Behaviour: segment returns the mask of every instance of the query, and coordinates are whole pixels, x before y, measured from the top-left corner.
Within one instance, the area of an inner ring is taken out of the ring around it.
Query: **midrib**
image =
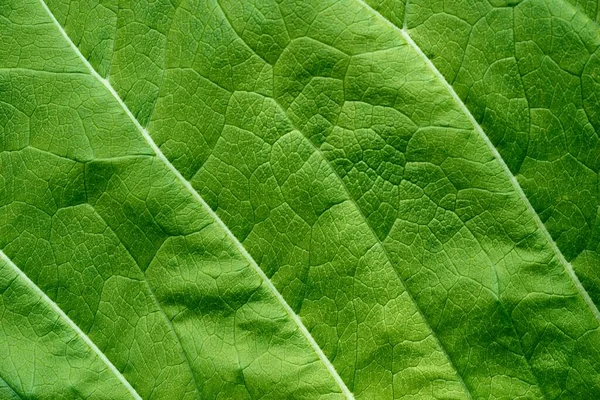
[[[193,197],[205,210],[225,233],[238,250],[247,260],[250,265],[261,278],[267,287],[281,304],[290,317],[298,327],[321,361],[330,373],[344,395],[349,399],[354,399],[353,395],[341,378],[335,368],[310,333],[300,318],[289,305],[261,268],[216,213],[204,200],[191,184],[171,163],[156,144],[148,132],[140,123],[120,97],[108,80],[101,77],[73,42],[47,5],[43,0],[38,0],[71,48],[89,70],[91,75],[103,85],[115,99],[156,155],[184,186]],[[105,360],[110,362],[104,355]],[[132,390],[131,384],[127,383]]]
[[[135,399],[142,400],[140,396],[123,375],[112,363],[107,357],[96,345],[65,313],[53,300],[48,297],[44,291],[43,291],[1,250],[0,251],[0,259],[4,261],[26,284],[32,290],[64,321],[66,325],[70,327],[91,349],[125,387]]]

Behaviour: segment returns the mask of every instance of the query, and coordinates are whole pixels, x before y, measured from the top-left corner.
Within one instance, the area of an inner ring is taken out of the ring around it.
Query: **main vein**
[[[57,313],[62,320],[84,341],[117,378],[122,383],[135,399],[142,400],[140,396],[123,375],[112,363],[100,349],[96,345],[65,313],[55,302],[51,299],[17,266],[11,260],[1,249],[0,251],[0,259],[4,261],[20,278],[26,282],[27,286],[31,288],[36,294],[40,296],[43,301],[48,304],[53,311]]]
[[[280,303],[299,329],[332,376],[344,395],[349,399],[355,398],[321,348],[316,342],[300,318],[293,310],[261,268],[216,213],[204,200],[194,188],[172,164],[162,152],[145,128],[139,122],[120,97],[108,80],[99,75],[93,67],[73,42],[47,5],[43,0],[39,0],[51,19],[74,52],[88,69],[91,75],[101,83],[112,95],[152,149],[156,155],[184,186],[197,202],[198,201],[215,222],[225,233],[238,250],[247,260],[250,265],[262,279],[266,286]]]
[[[464,103],[460,98],[454,89],[426,55],[414,41],[407,31],[407,20],[405,17],[404,27],[402,30],[362,0],[356,0],[371,10],[393,29],[397,30],[422,59],[431,71],[447,90],[455,102],[466,116],[476,131],[486,144],[497,161],[508,177],[513,187],[528,209],[539,229],[546,239],[559,260],[572,280],[577,290],[584,300],[599,323],[600,323],[600,312],[581,283],[572,266],[565,258],[544,224],[530,202],[516,178],[512,173],[497,149]]]

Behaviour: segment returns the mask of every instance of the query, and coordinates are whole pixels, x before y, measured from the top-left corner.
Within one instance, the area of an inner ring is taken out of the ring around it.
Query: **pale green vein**
[[[138,121],[106,78],[101,77],[73,42],[43,0],[39,1],[65,40],[87,68],[92,76],[98,80],[112,95],[152,149],[156,155],[184,186],[193,197],[200,204],[227,236],[237,249],[247,260],[250,265],[261,278],[266,286],[280,303],[306,339],[332,376],[342,392],[349,399],[355,398],[331,363],[299,317],[292,309],[264,272],[224,223],[179,171],[173,166],[153,140],[149,133]]]
[[[84,332],[80,329],[78,325],[73,322],[59,306],[51,299],[17,266],[12,261],[1,249],[0,252],[0,259],[4,261],[26,284],[31,290],[41,297],[41,298],[64,322],[70,328],[87,344],[98,357],[127,389],[135,399],[142,399],[140,396],[123,375],[112,363],[107,357]]]
[[[452,87],[441,73],[413,40],[406,29],[406,18],[404,29],[401,29],[380,14],[362,0],[356,0],[375,13],[385,23],[400,33],[407,42],[416,52],[431,71],[447,90],[455,102],[468,119],[476,131],[486,144],[497,161],[508,177],[514,189],[526,206],[533,218],[540,231],[544,236],[558,259],[563,265],[567,273],[571,279],[578,292],[582,297],[599,323],[600,323],[600,313],[598,309],[576,275],[572,266],[565,258],[537,213],[515,177],[492,142],[466,106]]]

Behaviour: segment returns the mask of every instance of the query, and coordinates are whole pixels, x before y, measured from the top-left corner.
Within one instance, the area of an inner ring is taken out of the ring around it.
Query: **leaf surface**
[[[8,398],[182,398],[431,398],[590,399],[600,395],[600,263],[598,111],[600,104],[598,3],[551,0],[468,2],[370,0],[282,1],[261,0],[101,1],[5,0],[0,8],[0,396]]]

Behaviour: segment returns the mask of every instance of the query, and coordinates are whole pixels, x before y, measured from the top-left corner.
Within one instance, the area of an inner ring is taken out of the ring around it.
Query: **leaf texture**
[[[0,398],[71,399],[354,398],[367,399],[591,399],[600,396],[600,141],[600,52],[599,5],[596,1],[536,0],[443,1],[429,0],[168,0],[120,2],[116,0],[2,0],[0,8]]]

